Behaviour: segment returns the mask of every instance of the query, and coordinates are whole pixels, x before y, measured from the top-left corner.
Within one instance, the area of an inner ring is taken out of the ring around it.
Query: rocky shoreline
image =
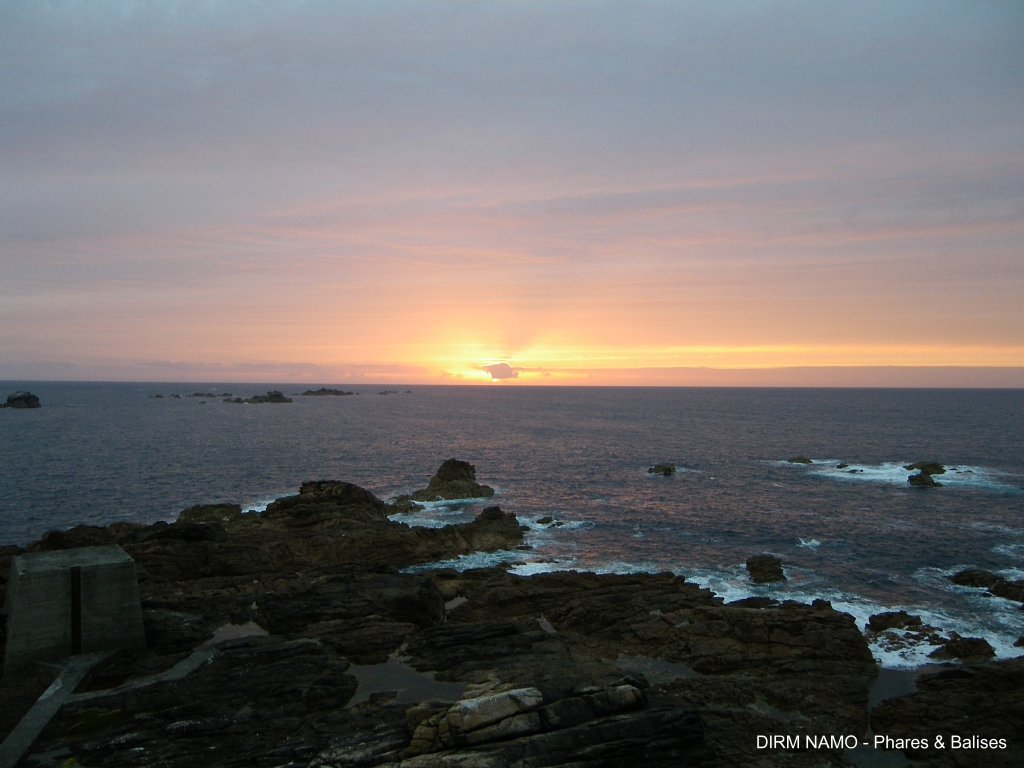
[[[946,664],[920,674],[909,694],[882,699],[878,667],[855,620],[827,604],[747,600],[731,604],[674,574],[599,575],[570,572],[517,576],[500,569],[406,572],[402,569],[472,552],[523,547],[523,530],[514,514],[489,505],[470,523],[439,528],[413,528],[388,518],[417,499],[389,505],[361,487],[339,481],[313,481],[259,513],[244,514],[238,505],[207,505],[184,510],[174,524],[85,526],[44,535],[29,552],[117,543],[135,559],[149,649],[103,659],[74,689],[18,766],[373,766],[491,768],[510,766],[848,766],[852,765],[1007,766],[1024,764],[1024,660]],[[53,677],[40,667],[0,679],[0,739],[7,734]],[[418,497],[444,498],[490,488],[477,484],[472,465],[450,460]],[[852,749],[823,737],[869,738],[891,736],[893,749]],[[975,738],[970,748],[921,748],[915,737]],[[0,586],[5,588],[9,561],[20,548],[0,549]],[[760,737],[783,737],[771,748]],[[1001,739],[1002,749],[979,745]]]

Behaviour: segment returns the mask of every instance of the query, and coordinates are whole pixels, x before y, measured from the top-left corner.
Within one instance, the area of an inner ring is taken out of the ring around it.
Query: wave
[[[1013,559],[1020,560],[1024,560],[1024,542],[1003,544],[992,547],[992,551],[997,554]]]
[[[242,513],[261,513],[265,511],[270,504],[285,496],[290,495],[286,492],[272,496],[260,497],[242,506]]]
[[[1024,616],[1015,602],[1003,601],[997,606],[980,592],[951,584],[947,577],[963,568],[925,569],[935,573],[923,574],[921,579],[948,592],[963,592],[958,597],[965,600],[961,610],[948,610],[911,604],[885,604],[848,591],[824,585],[808,569],[785,569],[789,580],[774,584],[758,585],[750,582],[744,566],[737,565],[730,568],[698,570],[684,574],[688,580],[712,591],[727,603],[751,597],[769,597],[809,603],[816,599],[828,600],[836,610],[851,615],[867,638],[872,655],[881,667],[897,669],[914,668],[936,663],[929,655],[939,646],[928,641],[931,635],[947,638],[953,633],[966,637],[984,637],[995,650],[996,658],[1010,658],[1024,655],[1024,650],[1013,645],[1024,630]],[[875,634],[866,632],[871,615],[900,609],[921,617],[922,623],[935,629],[931,634],[902,630],[889,630]],[[802,579],[805,584],[793,583]]]
[[[838,481],[867,482],[906,486],[908,478],[918,471],[905,469],[912,461],[886,462],[879,464],[855,464],[836,459],[811,459],[811,463],[796,463],[784,460],[772,463],[803,470],[807,472]],[[947,487],[1024,492],[1019,476],[988,467],[965,465],[949,465],[944,474],[933,475],[937,483]]]

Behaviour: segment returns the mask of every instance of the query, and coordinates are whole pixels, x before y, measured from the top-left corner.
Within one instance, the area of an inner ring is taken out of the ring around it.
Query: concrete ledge
[[[12,558],[8,580],[6,609],[8,620],[4,665],[5,674],[37,661],[55,661],[68,656],[120,648],[145,648],[145,637],[134,562],[120,546],[103,546],[24,554]]]

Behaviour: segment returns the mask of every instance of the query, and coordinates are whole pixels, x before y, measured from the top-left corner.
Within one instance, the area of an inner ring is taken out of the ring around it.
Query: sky
[[[0,379],[32,379],[529,385],[1024,386],[1024,4],[1014,0],[621,1],[155,2],[0,0]]]

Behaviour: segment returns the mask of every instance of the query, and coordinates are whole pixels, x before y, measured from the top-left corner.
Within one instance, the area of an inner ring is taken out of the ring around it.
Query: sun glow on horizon
[[[537,344],[507,356],[493,354],[439,357],[423,362],[424,367],[438,371],[440,376],[458,383],[564,384],[596,384],[621,382],[637,372],[667,376],[674,371],[703,370],[729,372],[753,372],[785,369],[928,368],[1018,368],[1024,366],[1024,347],[966,346],[909,344],[905,345],[721,345],[605,347],[594,345]],[[469,353],[485,348],[482,344],[458,345],[458,350]]]

